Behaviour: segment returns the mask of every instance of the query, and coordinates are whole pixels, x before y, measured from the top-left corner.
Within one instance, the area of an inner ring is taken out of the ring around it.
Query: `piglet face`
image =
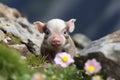
[[[60,47],[64,46],[65,42],[66,44],[66,39],[69,35],[68,34],[68,28],[66,26],[65,22],[61,20],[58,20],[54,19],[52,20],[48,22],[47,22],[45,30],[44,28],[45,36],[46,43],[52,47]]]
[[[47,22],[48,23],[44,23],[37,21],[39,22],[36,22],[38,29],[41,33],[45,33],[44,43],[49,47],[56,48],[63,47],[66,43],[66,39],[70,38],[69,37],[69,34],[68,33],[73,31],[74,29],[74,25],[75,19],[70,19],[69,21],[65,22],[63,20],[59,19],[53,19]]]

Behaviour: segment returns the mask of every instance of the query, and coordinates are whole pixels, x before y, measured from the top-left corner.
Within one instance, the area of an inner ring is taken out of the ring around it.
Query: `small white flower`
[[[102,68],[100,62],[96,61],[96,59],[91,59],[93,60],[88,60],[85,64],[84,70],[85,69],[87,74],[89,75],[93,74],[98,73],[101,69]]]
[[[31,80],[45,80],[45,77],[47,77],[43,74],[39,73],[35,73],[35,75],[34,73]]]
[[[66,67],[70,65],[72,63],[74,63],[74,60],[70,54],[65,52],[60,53],[56,54],[56,56],[54,60],[55,64],[60,64],[62,68],[63,67]]]
[[[102,80],[102,78],[98,75],[94,76],[93,75],[92,80]]]

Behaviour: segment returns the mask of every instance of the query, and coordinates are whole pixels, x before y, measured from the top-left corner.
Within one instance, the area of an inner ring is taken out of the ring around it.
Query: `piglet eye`
[[[64,34],[67,34],[67,31],[64,31]]]
[[[65,29],[64,28],[63,33],[64,35],[68,34],[67,30]]]
[[[46,35],[49,35],[50,33],[49,29],[48,31],[47,29],[45,32]]]
[[[67,40],[69,37],[68,31],[65,30],[63,33],[63,34]]]

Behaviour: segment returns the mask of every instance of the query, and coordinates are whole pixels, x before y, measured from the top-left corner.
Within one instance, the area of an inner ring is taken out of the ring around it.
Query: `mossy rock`
[[[20,38],[17,37],[10,33],[9,33],[5,35],[11,38],[11,42],[9,43],[14,44],[21,44],[22,40],[21,42]]]

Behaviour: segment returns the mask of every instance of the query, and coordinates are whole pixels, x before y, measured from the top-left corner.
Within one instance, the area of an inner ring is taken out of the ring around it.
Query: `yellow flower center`
[[[95,67],[93,66],[89,66],[88,71],[90,72],[94,72],[95,71]]]
[[[37,75],[36,80],[42,80],[40,76],[38,76]]]
[[[68,56],[63,56],[62,59],[63,62],[68,62],[69,59]]]

